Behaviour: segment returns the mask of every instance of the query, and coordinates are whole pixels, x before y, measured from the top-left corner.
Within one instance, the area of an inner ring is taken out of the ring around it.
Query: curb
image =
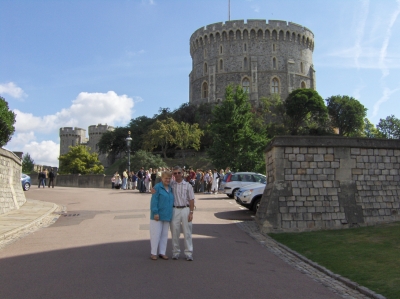
[[[268,236],[266,236],[274,242],[281,248],[287,251],[311,266],[322,272],[332,278],[339,281],[349,287],[358,291],[364,295],[374,299],[387,299],[382,295],[378,294],[371,290],[365,287],[361,286],[357,283],[352,281],[351,280],[340,275],[336,274],[315,262],[312,261],[295,251],[280,243]]]
[[[274,244],[282,250],[285,251],[294,256],[303,262],[314,268],[320,272],[352,289],[357,291],[361,294],[374,299],[387,299],[382,294],[378,294],[371,290],[354,282],[349,279],[342,276],[334,273],[326,268],[322,266],[317,263],[310,260],[299,253],[280,243],[269,236],[262,234],[256,226],[256,231],[250,232],[242,225],[238,226],[243,230],[260,244],[268,249],[268,246],[265,241],[261,241],[256,235],[262,236],[264,238],[269,242]],[[239,221],[238,224],[243,222],[244,221]],[[275,255],[277,254],[272,251]]]
[[[29,223],[26,224],[14,229],[7,232],[1,235],[0,236],[0,241],[3,241],[20,232],[38,224],[40,224],[43,219],[47,217],[60,207],[52,202],[52,207],[47,212]]]

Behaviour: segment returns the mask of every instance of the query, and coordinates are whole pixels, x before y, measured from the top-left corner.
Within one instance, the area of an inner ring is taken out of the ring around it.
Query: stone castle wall
[[[263,232],[282,232],[345,228],[400,220],[400,140],[392,140],[357,138],[292,136],[275,138],[267,148],[266,156],[268,181],[255,219]]]
[[[189,103],[194,104],[218,102],[224,97],[226,86],[230,84],[243,85],[244,81],[248,82],[250,100],[257,102],[260,97],[266,97],[273,93],[273,80],[278,79],[278,93],[284,100],[292,90],[303,87],[316,89],[315,74],[313,67],[312,55],[314,48],[314,35],[310,30],[300,25],[284,21],[246,20],[236,20],[227,22],[208,25],[195,31],[190,38],[190,52],[192,59],[192,70],[189,76],[190,82],[190,90]]]
[[[8,212],[14,209],[19,209],[26,201],[25,195],[21,183],[21,176],[22,164],[21,159],[11,152],[4,149],[0,147],[0,215]]]
[[[91,153],[98,153],[100,161],[104,167],[108,167],[110,163],[109,162],[108,155],[99,153],[97,144],[100,140],[102,135],[106,132],[115,130],[112,126],[98,124],[89,126],[89,138],[86,137],[86,130],[81,128],[66,127],[60,128],[59,137],[60,135],[60,155],[66,154],[69,150],[69,146],[84,145],[89,147]]]

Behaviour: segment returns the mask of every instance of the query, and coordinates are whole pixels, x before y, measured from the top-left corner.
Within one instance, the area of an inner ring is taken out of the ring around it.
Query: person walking
[[[153,260],[157,260],[157,251],[160,259],[168,260],[168,256],[166,255],[166,251],[168,236],[168,232],[173,212],[174,196],[170,185],[172,174],[169,172],[163,171],[161,177],[162,181],[154,186],[155,193],[151,196],[150,208],[151,212],[150,217],[150,232],[151,254],[150,258]]]
[[[187,261],[193,261],[192,225],[194,206],[194,202],[195,196],[191,184],[183,180],[183,172],[180,166],[175,166],[173,169],[173,174],[175,178],[175,181],[170,181],[174,196],[174,206],[171,224],[172,246],[172,259],[177,260],[179,259],[181,250],[180,251],[179,239],[181,232],[181,227],[182,227],[184,239],[184,245],[185,249],[184,252]]]
[[[212,182],[211,191],[213,194],[217,194],[218,192],[218,186],[220,175],[217,171],[217,169],[214,169],[212,176]]]
[[[52,168],[51,167],[49,174],[48,173],[49,181],[48,187],[49,189],[51,184],[53,189],[54,187],[54,181],[55,175]]]

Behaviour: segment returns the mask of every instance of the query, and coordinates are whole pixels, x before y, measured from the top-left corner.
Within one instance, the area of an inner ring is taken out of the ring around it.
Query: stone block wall
[[[8,212],[14,209],[19,209],[26,201],[25,195],[21,183],[21,174],[22,166],[21,159],[11,152],[4,149],[0,147],[0,215]]]
[[[292,136],[275,138],[269,145],[266,152],[268,182],[256,216],[256,220],[263,232],[301,231],[321,229],[330,229],[345,228],[400,220],[400,140],[393,140],[334,137],[317,137]]]

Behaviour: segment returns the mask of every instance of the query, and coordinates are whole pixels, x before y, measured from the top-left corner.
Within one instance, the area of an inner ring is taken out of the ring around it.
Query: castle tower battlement
[[[94,152],[99,154],[99,158],[104,167],[108,167],[109,165],[108,155],[99,153],[97,145],[101,138],[103,134],[109,131],[113,131],[114,127],[108,125],[97,124],[99,125],[92,125],[88,127],[89,134],[89,138],[86,137],[86,130],[81,128],[75,127],[66,127],[60,128],[59,134],[60,138],[60,155],[66,154],[69,150],[69,146],[84,145],[90,148],[90,152]]]
[[[284,100],[292,90],[299,88],[316,88],[315,71],[313,67],[312,56],[314,49],[314,34],[307,28],[295,23],[278,20],[234,20],[225,22],[210,24],[195,31],[190,38],[190,52],[192,59],[192,70],[189,76],[190,84],[189,103],[194,104],[218,102],[223,99],[226,86],[230,84],[242,86],[249,94],[250,100],[256,103],[260,97],[267,97],[273,94],[279,94]]]

